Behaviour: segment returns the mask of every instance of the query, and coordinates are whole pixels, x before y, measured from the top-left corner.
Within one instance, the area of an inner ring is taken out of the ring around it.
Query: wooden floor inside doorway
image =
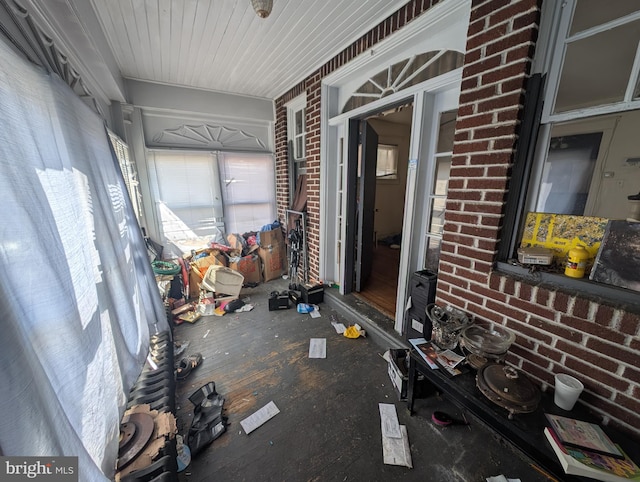
[[[370,305],[391,319],[395,319],[395,314],[397,295],[397,282],[399,273],[400,249],[393,249],[386,245],[378,244],[373,251],[373,267],[371,276],[364,288],[361,292],[354,292],[354,295],[366,303]]]

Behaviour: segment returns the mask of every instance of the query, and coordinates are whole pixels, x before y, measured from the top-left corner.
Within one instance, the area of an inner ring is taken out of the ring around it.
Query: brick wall
[[[604,421],[640,436],[640,340],[640,317],[579,296],[549,290],[494,272],[493,267],[499,241],[514,152],[518,138],[519,121],[538,32],[540,0],[474,0],[465,59],[442,247],[437,295],[439,303],[449,303],[471,313],[478,322],[491,322],[506,326],[518,334],[508,360],[543,385],[553,384],[553,373],[564,371],[580,378],[587,388],[580,399],[602,415]],[[320,125],[320,86],[322,78],[340,67],[425,11],[436,1],[412,1],[319,69],[276,101],[276,137],[278,213],[281,220],[289,203],[286,146],[286,110],[283,105],[304,91],[307,95],[307,164],[309,175],[309,240],[311,277],[317,280],[319,263]]]
[[[584,382],[586,388],[580,400],[602,415],[602,420],[640,436],[640,351],[640,317],[577,295],[550,290],[494,272],[493,265],[501,235],[502,219],[526,86],[537,36],[540,2],[536,0],[484,0],[473,2],[464,67],[446,212],[437,294],[438,302],[452,304],[473,315],[477,320],[497,323],[513,330],[518,335],[507,359],[544,386],[553,386],[553,374],[559,372],[572,374]]]
[[[285,212],[290,202],[288,190],[287,141],[286,111],[285,104],[303,92],[307,93],[306,120],[307,139],[306,144],[306,162],[308,177],[308,238],[310,277],[317,281],[319,274],[319,252],[320,240],[319,236],[320,214],[320,136],[321,81],[324,77],[341,67],[426,11],[440,0],[412,0],[336,56],[300,83],[276,100],[276,119],[275,134],[276,156],[276,180],[278,216],[281,221],[285,219]]]

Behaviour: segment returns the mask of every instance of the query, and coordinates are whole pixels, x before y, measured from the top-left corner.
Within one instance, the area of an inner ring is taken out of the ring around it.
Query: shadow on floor
[[[189,341],[188,353],[201,352],[205,360],[183,381],[177,381],[178,431],[185,436],[194,413],[188,396],[207,382],[214,381],[218,392],[225,398],[225,410],[229,423],[227,431],[196,457],[180,476],[181,481],[372,481],[402,480],[482,482],[489,476],[501,474],[528,482],[549,480],[531,466],[527,458],[493,436],[487,428],[467,414],[471,426],[440,427],[429,421],[433,410],[444,410],[456,417],[463,415],[459,409],[436,394],[415,402],[416,413],[412,418],[392,386],[382,354],[393,343],[404,346],[393,330],[393,320],[377,320],[375,313],[357,314],[347,308],[352,301],[328,295],[320,306],[321,318],[313,319],[292,309],[268,312],[268,298],[270,291],[287,289],[287,281],[277,280],[241,292],[255,308],[250,312],[204,317],[193,324],[185,323],[174,328],[175,341]],[[395,404],[400,424],[407,426],[414,468],[384,465],[378,403]],[[272,400],[281,412],[247,436],[241,427],[240,422]],[[330,322],[332,318],[347,325],[359,322],[368,332],[367,338],[349,339],[337,334]],[[309,338],[327,338],[327,359],[308,359]]]

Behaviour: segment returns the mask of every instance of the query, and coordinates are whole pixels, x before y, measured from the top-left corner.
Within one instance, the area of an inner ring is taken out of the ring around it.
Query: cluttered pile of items
[[[526,375],[516,368],[506,363],[505,359],[515,339],[515,334],[502,326],[473,322],[464,311],[449,305],[441,306],[431,304],[425,309],[433,328],[428,339],[422,338],[408,339],[416,354],[428,367],[426,373],[435,369],[454,385],[459,375],[475,371],[475,385],[481,396],[506,411],[506,421],[511,421],[516,414],[538,414],[518,422],[522,424],[532,423],[535,427],[544,426],[544,434],[564,473],[584,476],[606,481],[640,480],[640,468],[618,444],[614,443],[598,424],[588,421],[590,417],[584,410],[576,412],[582,415],[575,418],[566,416],[573,409],[584,388],[580,380],[566,373],[554,374],[553,404],[543,402],[543,393]],[[389,374],[400,395],[406,394],[405,377],[408,373],[409,353],[404,356],[397,354],[389,360]],[[529,434],[526,443],[539,444],[535,434]],[[442,417],[436,417],[434,412],[433,422],[443,426]],[[485,403],[477,403],[472,410],[484,410]],[[501,430],[510,431],[508,423],[501,424]],[[629,442],[622,434],[616,434],[620,439]],[[530,422],[538,419],[544,422]]]
[[[245,304],[239,299],[241,287],[254,287],[262,282],[279,278],[286,273],[286,248],[281,224],[276,221],[271,224],[263,226],[260,231],[241,234],[234,233],[218,237],[205,247],[197,249],[171,260],[153,260],[152,265],[162,297],[171,313],[176,324],[187,322],[193,323],[203,315],[222,314],[240,309]]]
[[[636,291],[640,291],[637,273],[640,268],[638,246],[637,240],[640,236],[640,221],[632,217],[625,219],[610,219],[598,217],[567,215],[533,212],[528,212],[526,218],[523,234],[514,264],[519,264],[534,270],[561,273],[568,277],[576,279],[586,278],[601,283]],[[634,200],[629,199],[634,212],[640,211],[640,200]]]

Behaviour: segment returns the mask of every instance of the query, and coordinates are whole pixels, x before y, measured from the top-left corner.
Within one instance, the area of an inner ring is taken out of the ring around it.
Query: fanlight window
[[[441,50],[418,54],[392,65],[374,75],[358,88],[346,102],[343,112],[347,112],[407,88],[461,67],[463,63],[464,55],[459,52],[447,50]]]

